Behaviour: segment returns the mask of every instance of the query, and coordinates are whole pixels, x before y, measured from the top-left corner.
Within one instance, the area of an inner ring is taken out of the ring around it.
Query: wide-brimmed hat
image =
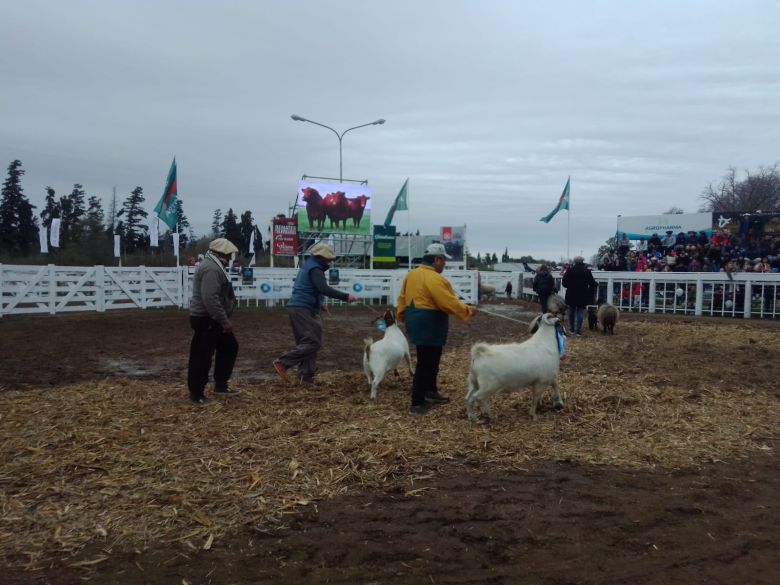
[[[217,253],[222,254],[229,256],[233,254],[238,253],[238,248],[231,242],[225,238],[219,238],[210,242],[209,246],[209,250]]]
[[[331,261],[336,259],[336,255],[334,249],[327,244],[323,242],[319,242],[310,248],[309,251],[310,254]]]
[[[425,250],[423,256],[430,256],[443,257],[447,259],[451,259],[452,257],[446,253],[446,250],[443,244],[439,243],[433,243],[428,246]]]

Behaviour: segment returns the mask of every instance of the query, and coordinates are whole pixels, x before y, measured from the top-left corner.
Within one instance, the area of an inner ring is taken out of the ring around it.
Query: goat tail
[[[370,337],[368,337],[363,340],[364,344],[364,351],[366,358],[370,358],[370,352],[372,344],[373,346],[374,340]]]
[[[473,345],[471,351],[471,361],[472,365],[475,360],[480,356],[490,353],[490,346],[486,343],[480,342]]]

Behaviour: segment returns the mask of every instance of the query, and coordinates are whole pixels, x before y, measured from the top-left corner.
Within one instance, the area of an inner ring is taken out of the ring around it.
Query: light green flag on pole
[[[159,218],[171,229],[175,229],[178,222],[178,212],[176,202],[178,194],[177,191],[177,170],[175,156],[170,168],[164,192],[160,200],[154,209]]]
[[[407,178],[389,211],[387,216],[384,222],[384,226],[390,226],[395,212],[398,211],[408,210],[407,195],[408,197],[408,185],[409,179]]]
[[[555,208],[546,216],[539,220],[548,224],[552,218],[560,211],[564,209],[569,211],[570,183],[570,177],[569,177],[563,191]]]

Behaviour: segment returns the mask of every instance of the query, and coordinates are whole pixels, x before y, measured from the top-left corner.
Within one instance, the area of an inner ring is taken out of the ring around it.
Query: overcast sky
[[[616,229],[616,216],[659,214],[674,206],[693,213],[701,206],[700,191],[731,167],[754,169],[780,160],[780,3],[773,1],[536,2],[528,1],[210,1],[4,1],[0,29],[0,164],[23,161],[25,194],[41,209],[47,184],[65,196],[76,182],[107,201],[114,185],[123,200],[136,185],[143,186],[149,212],[160,198],[172,156],[177,157],[179,196],[197,233],[207,232],[214,209],[250,210],[261,225],[293,201],[301,175],[339,177],[338,139],[329,130],[289,119],[295,113],[341,130],[384,117],[387,123],[351,131],[343,139],[343,177],[368,180],[374,192],[373,213],[378,224],[408,176],[411,229],[437,234],[440,226],[467,224],[469,249],[557,259],[566,254],[567,213],[561,212],[547,225],[538,220],[552,209],[571,174],[571,254],[592,254]],[[401,232],[408,228],[406,212],[395,220]]]

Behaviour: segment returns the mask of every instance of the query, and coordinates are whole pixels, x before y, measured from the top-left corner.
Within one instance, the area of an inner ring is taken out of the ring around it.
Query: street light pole
[[[334,133],[337,137],[339,141],[339,155],[340,163],[339,182],[343,182],[343,169],[342,146],[342,141],[345,134],[350,131],[356,129],[372,125],[381,125],[385,123],[385,119],[381,119],[368,123],[349,128],[340,133],[333,128],[324,124],[311,120],[294,114],[290,117],[295,121],[307,122],[326,128]]]

